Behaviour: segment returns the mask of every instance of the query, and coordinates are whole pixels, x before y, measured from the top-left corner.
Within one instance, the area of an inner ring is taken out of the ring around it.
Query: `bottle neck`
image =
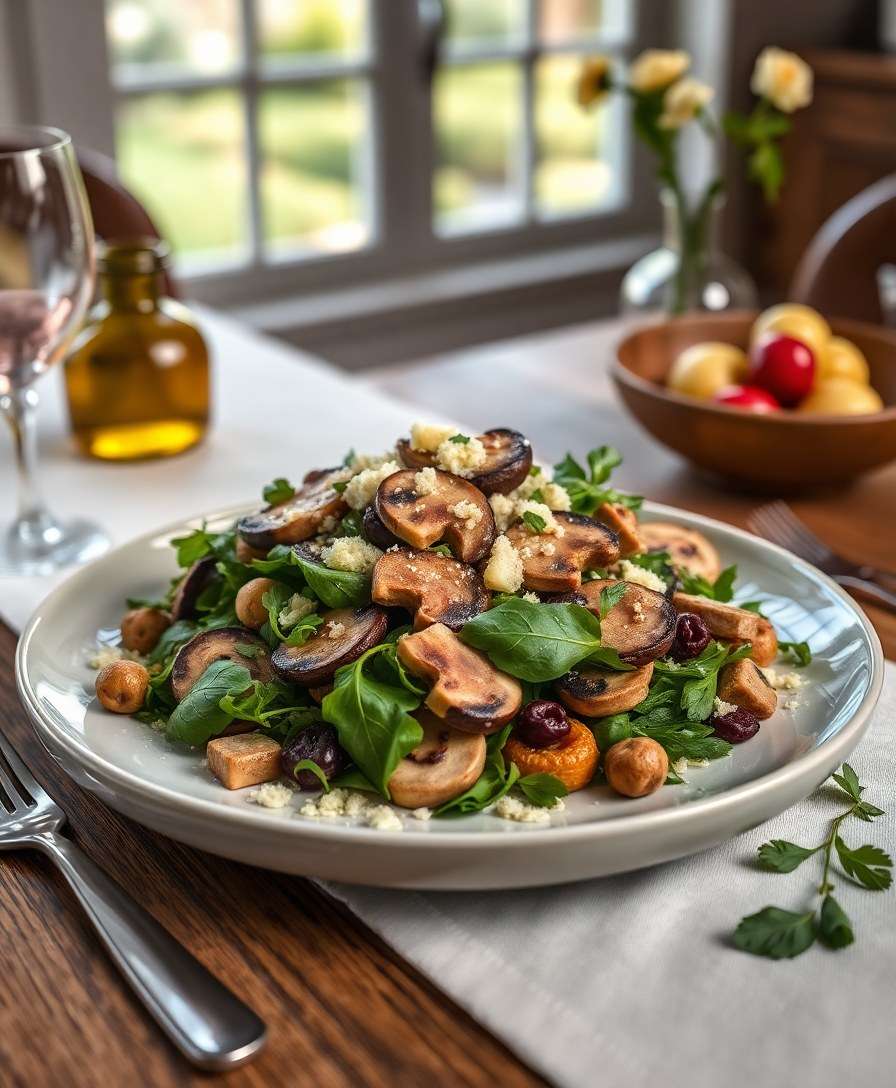
[[[102,294],[113,310],[141,313],[154,312],[158,307],[160,296],[160,274],[155,272],[150,274],[141,274],[128,276],[120,275],[109,275],[102,278]]]

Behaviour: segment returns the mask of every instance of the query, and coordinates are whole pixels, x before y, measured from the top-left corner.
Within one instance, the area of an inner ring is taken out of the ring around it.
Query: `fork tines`
[[[2,732],[0,730],[0,802],[13,810],[31,806],[42,801],[50,801],[49,797],[38,784],[14,750]]]
[[[776,501],[758,508],[750,514],[747,520],[748,526],[756,533],[817,565],[821,564],[835,558],[830,549],[801,522],[785,502]]]

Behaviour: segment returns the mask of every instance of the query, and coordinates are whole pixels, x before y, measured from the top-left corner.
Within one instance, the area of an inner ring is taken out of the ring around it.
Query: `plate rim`
[[[519,850],[526,844],[555,843],[557,847],[590,839],[596,843],[699,821],[782,789],[795,780],[816,777],[825,769],[833,754],[854,749],[866,731],[883,686],[885,660],[880,640],[871,622],[852,598],[827,575],[792,553],[739,527],[681,508],[646,500],[643,509],[649,513],[683,520],[785,558],[805,576],[825,588],[854,614],[871,648],[871,670],[868,686],[859,706],[837,734],[779,768],[723,792],[672,807],[572,825],[527,828],[525,834],[510,834],[504,829],[401,835],[364,826],[343,825],[322,821],[284,820],[248,804],[244,811],[153,784],[103,759],[80,738],[60,730],[45,716],[29,680],[27,660],[29,648],[50,604],[92,578],[99,567],[132,546],[170,536],[191,525],[217,521],[254,508],[258,503],[241,503],[187,519],[181,518],[122,543],[62,581],[39,603],[21,634],[15,653],[16,689],[43,745],[43,734],[49,734],[61,750],[108,788],[136,795],[142,803],[165,806],[170,815],[180,809],[185,819],[209,817],[297,840],[307,836],[327,841],[392,847],[396,849],[465,850],[472,848],[493,849],[496,845]],[[68,774],[64,761],[50,751]]]

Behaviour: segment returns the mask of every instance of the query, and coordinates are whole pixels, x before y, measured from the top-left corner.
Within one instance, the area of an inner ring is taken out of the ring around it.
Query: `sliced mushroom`
[[[327,520],[341,518],[347,510],[347,505],[332,485],[342,478],[343,470],[338,468],[311,471],[305,477],[302,485],[290,499],[243,518],[237,526],[240,537],[251,548],[268,550],[278,544],[291,544],[306,540],[319,532]]]
[[[677,592],[673,595],[672,602],[677,611],[694,613],[702,619],[713,636],[720,639],[741,642],[752,641],[759,635],[760,625],[760,617],[751,611],[696,595]]]
[[[271,662],[275,671],[283,680],[305,687],[318,687],[330,680],[339,668],[357,659],[364,652],[382,641],[388,629],[387,615],[380,607],[367,606],[358,609],[346,608],[335,609],[323,613],[324,623],[303,645],[293,646],[282,643],[272,653]]]
[[[649,683],[653,673],[653,662],[631,672],[622,672],[585,665],[578,667],[556,681],[554,688],[561,702],[569,709],[586,717],[603,717],[627,711],[638,705],[647,696]]]
[[[676,611],[663,594],[631,582],[624,582],[626,592],[620,601],[613,606],[601,622],[602,641],[604,645],[617,651],[624,662],[639,668],[666,654],[675,638],[677,619]],[[595,580],[584,584],[575,596],[594,614],[599,615],[601,590],[621,583],[611,580]]]
[[[750,658],[758,665],[764,667],[770,666],[776,659],[778,652],[778,641],[776,632],[772,624],[763,617],[758,617],[758,632],[751,642]],[[736,641],[731,644],[735,646],[743,644]]]
[[[436,552],[404,549],[384,553],[374,568],[371,594],[374,601],[382,605],[405,607],[414,613],[414,627],[418,630],[435,623],[442,623],[455,631],[490,606],[490,595],[484,585],[482,577],[474,568]]]
[[[719,673],[717,693],[719,699],[752,712],[759,720],[765,720],[773,714],[777,705],[777,694],[756,664],[749,660],[741,660],[724,666]]]
[[[590,517],[566,512],[555,512],[553,516],[562,529],[562,535],[555,533],[533,533],[523,521],[518,521],[507,530],[507,536],[519,552],[523,560],[523,583],[526,589],[555,593],[575,590],[582,584],[582,572],[589,569],[606,567],[619,559],[619,539],[614,531]]]
[[[403,470],[390,476],[379,485],[375,501],[376,513],[387,529],[412,547],[422,549],[443,540],[457,558],[466,563],[473,563],[483,558],[489,551],[496,535],[494,517],[486,496],[468,481],[449,473],[438,471],[436,491],[420,496],[415,489],[415,471]]]
[[[647,550],[639,530],[639,524],[635,511],[619,503],[615,504],[603,503],[595,513],[596,519],[606,525],[616,533],[619,539],[621,558],[641,553]]]
[[[527,476],[532,465],[532,454],[531,443],[519,432],[505,428],[494,428],[478,436],[486,450],[486,459],[482,468],[469,481],[487,495],[498,493],[507,494],[520,486]],[[435,456],[432,452],[415,450],[405,438],[397,443],[398,454],[403,464],[416,470],[435,465]]]
[[[171,690],[176,700],[180,703],[212,663],[222,660],[228,660],[246,667],[252,679],[267,682],[274,679],[267,644],[255,633],[240,627],[210,628],[201,632],[181,647],[174,660],[170,677]],[[247,656],[239,652],[238,647],[258,647],[255,656]]]
[[[673,567],[686,569],[693,574],[702,576],[713,583],[721,571],[721,561],[717,550],[703,534],[694,529],[667,522],[648,522],[639,524],[639,533],[644,545],[643,550],[653,552],[668,552]]]
[[[373,504],[365,509],[362,519],[362,528],[363,534],[369,542],[385,551],[391,547],[402,544],[401,540],[388,530],[377,514]]]
[[[437,717],[465,732],[489,734],[495,732],[515,716],[522,704],[522,690],[518,681],[495,668],[482,653],[467,646],[444,624],[438,623],[418,632],[403,636],[397,643],[398,657],[410,672],[434,683],[424,703]]]
[[[387,783],[394,804],[407,808],[434,807],[452,799],[471,787],[481,774],[485,764],[486,744],[484,735],[456,730],[427,710],[420,710],[414,715],[423,727],[423,738],[420,744],[399,763]]]
[[[170,611],[173,620],[195,619],[197,614],[197,602],[201,594],[215,574],[216,560],[214,556],[207,556],[196,561],[190,566],[178,585],[172,602]]]

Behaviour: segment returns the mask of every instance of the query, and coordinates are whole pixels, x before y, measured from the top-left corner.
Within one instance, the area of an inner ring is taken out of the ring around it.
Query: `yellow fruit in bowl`
[[[869,384],[869,367],[865,356],[854,343],[842,337],[832,336],[817,358],[819,381],[831,378],[842,378],[865,385]]]
[[[740,383],[746,376],[748,368],[748,359],[743,350],[731,344],[714,341],[695,343],[680,353],[673,363],[666,382],[667,386],[676,392],[703,399],[709,399],[726,386]]]
[[[842,415],[869,414],[881,411],[884,406],[879,394],[868,385],[841,377],[819,379],[809,394],[800,404],[796,410],[801,413]]]
[[[762,312],[755,321],[751,331],[751,344],[756,342],[762,336],[774,333],[790,336],[803,342],[813,351],[817,358],[831,338],[831,329],[824,317],[815,310],[803,304],[791,303],[784,303],[769,308]]]

